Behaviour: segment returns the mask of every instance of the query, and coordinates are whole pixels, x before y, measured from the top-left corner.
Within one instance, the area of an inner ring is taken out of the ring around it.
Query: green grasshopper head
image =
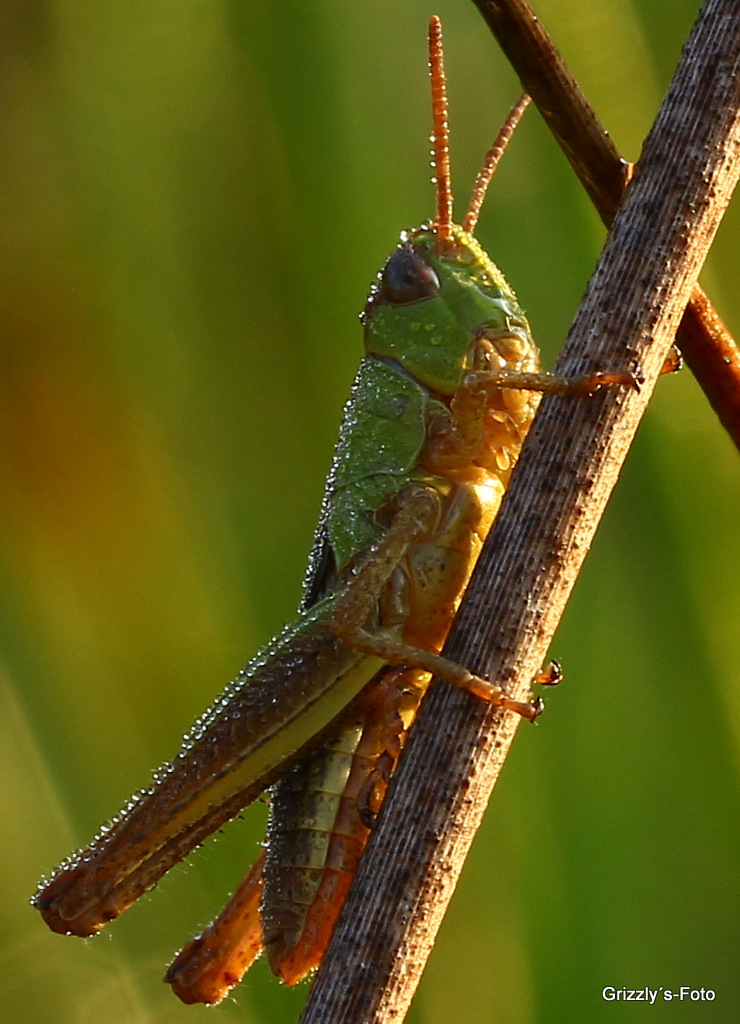
[[[535,352],[528,323],[510,286],[473,235],[478,215],[495,166],[525,107],[526,98],[516,105],[485,161],[462,227],[452,221],[452,195],[450,187],[446,89],[442,61],[441,25],[435,17],[430,24],[430,66],[432,85],[437,202],[436,220],[404,234],[379,274],[361,318],[365,329],[365,344],[367,353],[392,360],[430,389],[446,396],[454,393],[466,372],[480,367],[474,364],[481,337],[491,342],[501,361],[490,369],[526,370]]]

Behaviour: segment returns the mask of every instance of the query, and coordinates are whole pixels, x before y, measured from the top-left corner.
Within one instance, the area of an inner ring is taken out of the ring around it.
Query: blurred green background
[[[0,331],[1,701],[0,1004],[4,1021],[26,1023],[293,1022],[306,993],[280,987],[259,963],[229,1001],[216,1010],[181,1006],[159,980],[170,955],[217,911],[255,854],[266,812],[260,805],[195,854],[101,937],[87,942],[51,935],[27,903],[38,877],[91,835],[177,746],[180,735],[261,642],[293,615],[337,426],[362,345],[357,313],[398,232],[432,215],[425,40],[428,15],[444,17],[451,105],[453,180],[463,207],[483,155],[518,87],[472,4],[463,1],[340,3],[335,0],[187,0],[118,4],[1,0],[0,5]],[[740,1020],[739,768],[740,720],[740,460],[686,371],[661,382],[553,647],[567,674],[539,726],[521,731],[411,1010],[414,1024],[633,1021]],[[502,165],[481,219],[478,235],[517,289],[551,367],[598,254],[604,232],[536,113],[529,113]],[[697,0],[539,0],[537,7],[625,156],[636,158],[698,8]],[[727,217],[702,279],[730,327],[740,334],[738,203]],[[638,1006],[602,1002],[602,986],[715,988],[715,1002]]]

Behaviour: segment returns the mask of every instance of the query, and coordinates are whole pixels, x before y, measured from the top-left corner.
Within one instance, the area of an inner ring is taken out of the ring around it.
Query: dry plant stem
[[[674,335],[690,293],[740,171],[740,21],[735,0],[708,0],[693,32],[572,329],[557,371],[571,376],[592,369],[642,365],[647,381],[641,392],[608,388],[586,400],[545,396],[500,513],[446,647],[446,654],[507,686],[513,697],[524,699],[547,648]],[[516,715],[493,711],[466,695],[436,682],[423,706],[301,1020],[305,1024],[360,1024],[403,1020],[469,846],[518,723]],[[491,886],[506,882],[506,864],[491,864]]]
[[[530,94],[606,225],[611,225],[625,186],[626,166],[616,147],[568,69],[550,37],[527,0],[473,0],[519,77],[525,90]],[[688,364],[728,433],[740,449],[740,352],[701,288],[696,285],[675,339]]]

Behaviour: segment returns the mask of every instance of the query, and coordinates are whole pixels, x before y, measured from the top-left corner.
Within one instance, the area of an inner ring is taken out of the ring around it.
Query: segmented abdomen
[[[338,732],[325,747],[308,756],[284,778],[274,792],[269,826],[262,911],[264,942],[271,969],[289,985],[297,982],[320,963],[369,836],[373,818],[381,806],[390,776],[428,680],[424,673],[390,670],[380,673],[350,707]]]

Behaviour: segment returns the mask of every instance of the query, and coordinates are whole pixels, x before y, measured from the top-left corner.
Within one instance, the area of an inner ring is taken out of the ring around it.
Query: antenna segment
[[[469,205],[462,225],[464,230],[470,234],[474,234],[481,208],[488,188],[498,163],[506,148],[524,112],[530,101],[530,97],[525,92],[512,108],[493,145],[485,156],[484,163],[477,177]]]
[[[433,118],[433,165],[435,169],[436,199],[436,212],[435,225],[440,236],[445,239],[450,239],[452,235],[451,229],[453,221],[453,200],[450,177],[449,145],[448,105],[443,59],[443,50],[441,20],[434,15],[429,22],[429,64],[431,83]]]

